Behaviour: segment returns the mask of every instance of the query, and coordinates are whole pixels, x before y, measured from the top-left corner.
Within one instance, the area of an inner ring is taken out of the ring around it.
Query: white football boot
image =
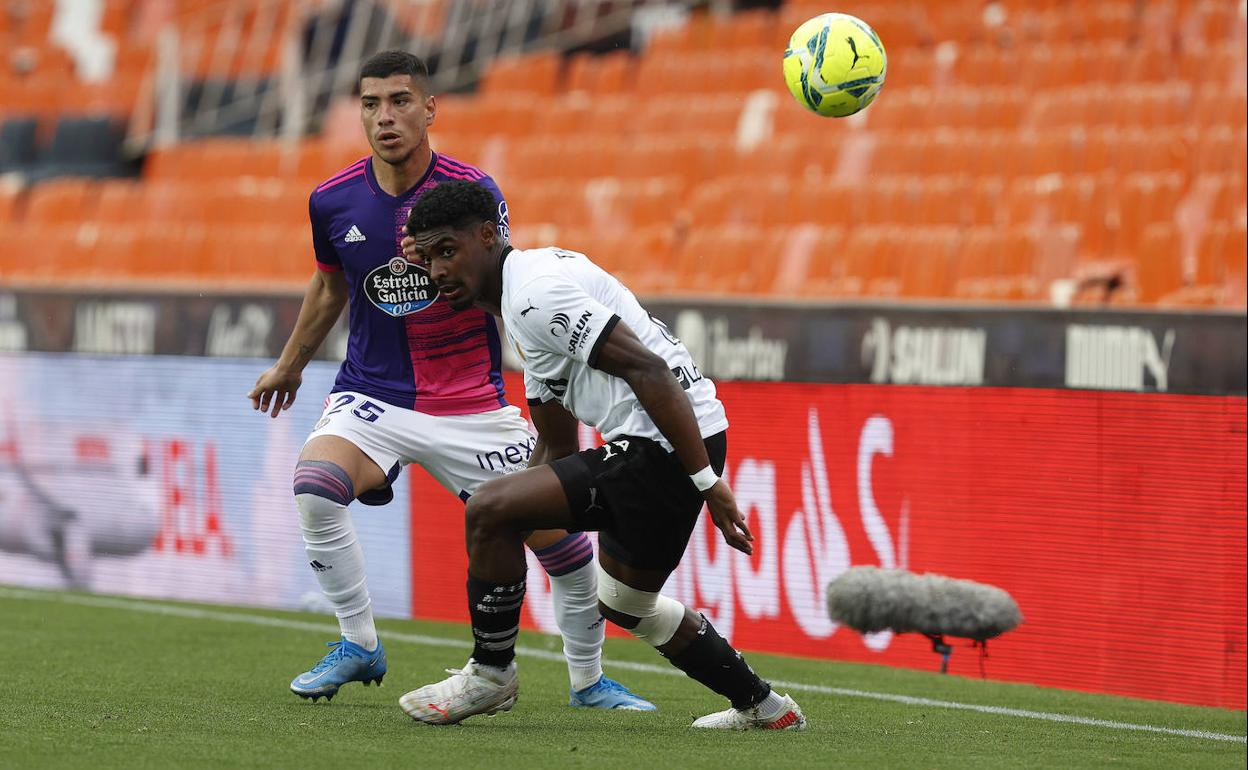
[[[508,680],[500,683],[482,674],[476,662],[470,659],[468,663],[462,670],[446,669],[452,676],[440,682],[422,687],[407,693],[400,698],[400,706],[412,719],[431,724],[455,724],[469,717],[480,714],[492,715],[501,711],[509,711],[517,701],[519,686],[515,666],[510,667]]]
[[[786,707],[779,717],[769,720],[760,717],[757,708],[742,710],[732,708],[704,716],[693,722],[692,727],[697,728],[748,730],[760,729],[767,730],[805,730],[806,720],[800,708],[790,696],[785,695],[783,699]]]

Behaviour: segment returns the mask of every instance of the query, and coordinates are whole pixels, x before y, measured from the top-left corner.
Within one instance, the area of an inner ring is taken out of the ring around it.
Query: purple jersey
[[[395,198],[379,188],[369,157],[356,162],[317,187],[310,196],[309,209],[316,260],[320,270],[343,271],[350,287],[349,336],[346,356],[336,380],[335,391],[356,391],[400,407],[436,415],[480,413],[506,406],[501,369],[500,336],[493,316],[477,308],[456,312],[443,300],[424,267],[406,262],[401,251],[402,230],[414,201],[425,191],[448,179],[465,179],[482,183],[498,200],[498,225],[503,236],[509,235],[506,203],[495,181],[476,168],[435,153],[423,178],[410,190]]]

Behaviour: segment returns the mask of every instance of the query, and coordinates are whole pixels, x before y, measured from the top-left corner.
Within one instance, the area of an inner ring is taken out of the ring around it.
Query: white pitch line
[[[1074,715],[939,700],[921,697],[875,692],[772,679],[772,685],[782,689],[867,699],[934,708],[939,708],[1112,729],[1154,733],[1226,742],[1248,743],[1248,736],[1114,721]],[[107,597],[60,594],[0,586],[0,597],[19,600],[50,601],[93,607],[116,609],[162,615],[310,631],[332,635],[339,634],[339,628],[329,624],[226,611],[177,606],[155,602]],[[470,642],[387,630],[384,634],[387,640],[397,640],[416,645],[470,650]],[[681,672],[669,666],[612,660],[609,667],[663,675],[682,676]],[[561,653],[518,645],[517,652],[521,656],[556,662],[565,661]]]

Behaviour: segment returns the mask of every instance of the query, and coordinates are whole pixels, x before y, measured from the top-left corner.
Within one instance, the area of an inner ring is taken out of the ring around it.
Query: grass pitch
[[[168,603],[0,588],[0,648],[6,652],[0,683],[0,768],[347,767],[522,768],[635,768],[1020,767],[1245,767],[1245,713],[995,683],[928,673],[753,654],[749,660],[769,679],[787,681],[811,724],[805,733],[727,733],[689,730],[693,718],[724,707],[717,697],[668,668],[653,651],[632,640],[607,641],[607,672],[659,704],[654,714],[595,712],[567,708],[567,680],[555,637],[522,634],[521,699],[514,712],[440,728],[413,723],[396,705],[402,692],[445,676],[442,668],[462,666],[468,655],[466,628],[451,624],[381,621],[390,667],[384,688],[346,685],[332,703],[302,701],[287,690],[289,680],[317,660],[337,627],[325,616]],[[883,693],[929,700],[906,703],[868,697]],[[1203,733],[1189,736],[1141,729],[1140,725]],[[950,703],[998,708],[997,713],[950,707]],[[1054,713],[1099,723],[1053,721]],[[1048,717],[1026,717],[1017,710],[1040,711]]]

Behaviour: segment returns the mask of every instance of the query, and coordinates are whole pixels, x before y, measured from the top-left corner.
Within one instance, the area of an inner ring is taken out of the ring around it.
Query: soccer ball
[[[800,25],[792,36],[783,58],[783,74],[789,90],[799,104],[822,116],[829,117],[845,117],[864,109],[876,98],[884,83],[887,70],[886,52],[877,34],[865,22],[851,15],[836,13],[827,13],[815,17]]]

